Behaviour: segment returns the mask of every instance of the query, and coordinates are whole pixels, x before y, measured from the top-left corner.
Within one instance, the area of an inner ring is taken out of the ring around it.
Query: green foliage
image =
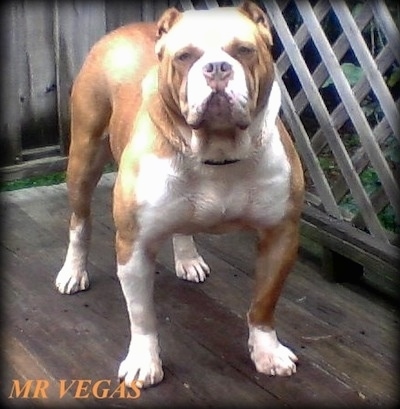
[[[343,72],[351,87],[352,87],[361,79],[364,74],[363,69],[360,67],[352,63],[342,63],[341,66]],[[321,88],[325,88],[335,83],[334,82],[330,76],[324,83]]]
[[[387,84],[389,87],[393,87],[399,83],[400,81],[400,67],[396,67],[391,74],[387,80]]]
[[[397,234],[400,234],[400,225],[396,222],[396,218],[393,207],[391,206],[387,206],[378,216],[383,226],[388,230],[393,232]]]
[[[351,194],[347,194],[343,199],[340,204],[340,207],[344,209],[347,212],[353,215],[357,214],[359,210]]]
[[[392,136],[392,137],[388,139],[387,144],[388,144],[385,153],[386,158],[391,161],[395,164],[399,165],[400,163],[400,147],[398,142],[395,137]]]
[[[0,183],[0,191],[8,191],[17,190],[30,187],[47,186],[59,184],[65,182],[65,172],[58,172],[44,176],[33,177],[12,181]]]
[[[361,107],[366,117],[376,116],[377,118],[381,113],[382,115],[382,110],[380,105],[378,101],[371,100],[370,98],[366,98],[361,104]]]
[[[365,190],[368,195],[370,195],[377,190],[377,189],[381,184],[378,176],[374,169],[368,166],[360,175],[360,179]],[[344,198],[340,204],[340,206],[348,212],[353,214],[357,214],[359,210],[351,194],[347,194]]]
[[[66,182],[66,172],[55,172],[44,176],[36,176],[17,180],[13,181],[5,182],[0,183],[0,192],[16,190],[25,188],[34,187],[55,185]],[[113,172],[117,170],[116,165],[112,163],[110,163],[105,166],[104,173]]]
[[[384,228],[395,233],[400,234],[400,227],[398,222],[393,208],[391,205],[387,205],[383,210],[378,213],[378,218]],[[373,168],[368,167],[360,174],[360,178],[363,185],[368,195],[372,195],[382,185],[377,174]],[[354,215],[358,214],[359,209],[354,200],[351,194],[347,194],[343,199],[340,204],[341,208],[342,208],[347,212]]]
[[[365,190],[369,195],[374,192],[375,192],[378,187],[382,185],[379,179],[378,175],[373,168],[367,168],[360,174],[360,178]]]
[[[326,156],[318,157],[320,165],[323,170],[326,171],[333,169],[334,167],[333,159]]]

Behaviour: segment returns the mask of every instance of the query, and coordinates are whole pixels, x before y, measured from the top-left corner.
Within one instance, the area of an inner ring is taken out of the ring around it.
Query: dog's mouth
[[[187,116],[186,121],[191,128],[196,130],[203,127],[215,129],[223,129],[237,127],[242,130],[245,130],[250,124],[250,120],[246,106],[247,101],[236,96],[231,95],[224,91],[214,91],[200,104],[190,109]]]

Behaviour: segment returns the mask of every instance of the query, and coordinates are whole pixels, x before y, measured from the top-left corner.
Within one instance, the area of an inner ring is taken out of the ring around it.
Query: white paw
[[[288,348],[283,345],[278,341],[275,330],[264,330],[250,326],[249,347],[250,355],[255,365],[258,372],[273,376],[277,375],[282,376],[290,376],[296,372],[296,363],[298,359],[294,353]]]
[[[279,346],[275,348],[268,351],[262,351],[255,349],[252,350],[250,354],[258,372],[273,376],[277,375],[282,376],[290,376],[296,372],[296,364],[297,358],[291,350],[281,344]]]
[[[139,388],[145,388],[156,384],[162,381],[164,375],[162,367],[162,363],[159,357],[159,353],[158,342],[153,340],[153,337],[141,335],[140,336],[136,336],[132,339],[129,352],[126,358],[120,365],[118,373],[118,376],[121,381],[124,380],[125,384],[130,387],[134,383]]]
[[[88,289],[89,283],[88,273],[84,270],[78,273],[71,271],[71,268],[63,267],[60,271],[57,276],[56,281],[56,286],[59,292],[65,294],[71,294]]]
[[[175,267],[176,274],[179,278],[194,282],[204,282],[206,278],[210,273],[210,269],[201,256],[189,259],[180,259],[176,260]]]

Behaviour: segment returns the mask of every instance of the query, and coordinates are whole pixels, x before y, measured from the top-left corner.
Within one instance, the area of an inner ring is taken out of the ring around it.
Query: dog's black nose
[[[233,72],[231,64],[222,60],[221,62],[211,62],[204,65],[203,69],[203,73],[207,81],[207,83],[213,90],[218,91],[225,89],[229,81],[233,76]]]
[[[232,71],[232,67],[229,63],[222,61],[224,62],[218,62],[208,63],[203,67],[203,71],[205,76],[209,76],[222,75],[222,76],[229,75]]]

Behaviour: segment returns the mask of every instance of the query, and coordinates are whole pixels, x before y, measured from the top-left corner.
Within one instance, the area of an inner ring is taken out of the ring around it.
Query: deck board
[[[94,197],[92,249],[89,260],[90,290],[73,296],[60,295],[55,289],[54,280],[66,251],[68,220],[69,216],[65,185],[27,189],[1,194],[2,234],[1,238],[3,353],[0,388],[1,400],[13,407],[86,407],[91,403],[96,406],[139,407],[227,406],[232,407],[354,407],[367,405],[385,407],[397,403],[398,395],[397,360],[399,324],[395,307],[387,300],[374,293],[352,286],[326,281],[319,272],[319,263],[302,252],[286,284],[277,309],[277,324],[279,337],[296,352],[300,360],[297,374],[289,378],[267,377],[256,373],[247,351],[247,331],[245,319],[253,285],[254,238],[249,232],[218,236],[200,235],[196,238],[200,252],[210,265],[212,272],[204,284],[187,283],[175,277],[171,242],[165,244],[158,257],[155,296],[165,377],[160,385],[145,391],[134,402],[130,399],[97,399],[91,395],[88,399],[75,399],[73,389],[60,399],[58,386],[61,379],[69,381],[75,379],[110,380],[114,389],[119,385],[116,378],[119,363],[124,356],[129,341],[128,318],[120,286],[115,273],[114,234],[111,213],[111,190],[113,174],[103,177]],[[50,383],[48,399],[8,399],[14,379],[24,382],[29,379],[46,379]]]

